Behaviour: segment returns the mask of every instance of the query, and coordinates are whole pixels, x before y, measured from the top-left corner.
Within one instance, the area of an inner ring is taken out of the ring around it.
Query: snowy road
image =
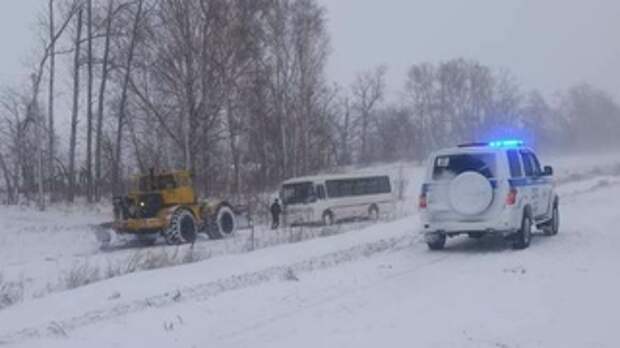
[[[535,239],[531,248],[522,252],[512,252],[499,240],[474,241],[463,239],[452,243],[448,250],[438,253],[427,252],[420,246],[304,277],[292,285],[267,285],[260,293],[270,295],[261,311],[243,308],[233,316],[250,321],[233,330],[224,329],[217,336],[217,346],[243,347],[248,346],[282,347],[299,346],[327,346],[374,347],[378,346],[515,347],[617,347],[620,342],[616,328],[620,307],[619,231],[620,217],[617,204],[610,210],[609,197],[620,196],[620,188],[614,187],[578,197],[564,205],[564,229],[562,234],[554,238],[540,237]],[[211,337],[204,334],[202,340],[186,341],[205,345]],[[229,302],[244,301],[244,294],[237,294]],[[225,308],[213,309],[214,304],[205,305],[216,313],[225,312]],[[218,329],[218,319],[209,323]],[[257,313],[278,313],[263,317]]]
[[[0,339],[21,346],[95,347],[166,346],[194,347],[374,347],[378,346],[493,347],[617,347],[620,343],[616,328],[620,309],[620,251],[620,183],[617,178],[599,177],[562,186],[562,229],[558,237],[537,236],[528,250],[512,251],[507,243],[492,238],[476,241],[465,238],[450,240],[444,252],[429,252],[414,231],[416,217],[370,227],[356,232],[263,250],[253,253],[222,257],[191,265],[129,275],[17,305],[0,312]]]

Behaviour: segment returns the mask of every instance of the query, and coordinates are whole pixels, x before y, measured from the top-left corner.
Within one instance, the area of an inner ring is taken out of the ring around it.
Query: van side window
[[[326,198],[325,189],[323,185],[317,185],[316,191],[317,189],[317,195],[318,199],[322,199],[321,200]]]
[[[522,154],[521,155],[523,162],[525,173],[525,175],[529,177],[537,175],[536,174],[535,164],[530,153],[525,151],[524,151],[520,153]]]
[[[523,173],[519,156],[517,151],[515,150],[508,150],[507,153],[508,160],[510,169],[510,173],[512,178],[522,177]]]
[[[542,175],[542,170],[539,161],[534,153],[529,153],[530,158],[532,161],[533,167],[535,174],[539,176]]]

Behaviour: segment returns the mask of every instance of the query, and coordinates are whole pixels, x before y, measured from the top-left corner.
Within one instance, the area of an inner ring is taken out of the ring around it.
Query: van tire
[[[440,250],[444,249],[446,242],[446,236],[443,234],[436,234],[433,239],[429,240],[427,240],[427,244],[430,250],[437,251],[435,250]]]
[[[556,199],[554,203],[552,212],[552,216],[551,220],[545,223],[542,227],[543,232],[547,236],[552,236],[556,235],[559,231],[559,218],[560,220],[559,211],[559,207]]]
[[[517,250],[520,250],[528,248],[530,244],[532,236],[532,220],[531,215],[527,209],[523,215],[521,226],[518,232],[514,235],[513,248]]]
[[[323,226],[332,226],[334,223],[334,215],[331,211],[327,210],[329,211],[325,211],[322,216],[322,220]]]
[[[380,212],[378,207],[376,204],[372,204],[369,208],[368,213],[368,219],[374,222],[378,221],[380,218]]]

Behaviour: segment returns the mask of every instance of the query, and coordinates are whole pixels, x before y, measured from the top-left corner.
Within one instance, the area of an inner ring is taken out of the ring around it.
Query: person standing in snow
[[[279,226],[280,220],[280,215],[282,211],[282,209],[278,198],[276,198],[272,204],[270,208],[271,213],[272,217],[272,229],[276,230]]]

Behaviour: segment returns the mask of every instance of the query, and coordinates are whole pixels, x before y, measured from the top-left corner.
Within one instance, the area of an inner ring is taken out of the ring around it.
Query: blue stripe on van
[[[519,187],[535,185],[548,184],[549,180],[546,178],[532,178],[524,177],[522,178],[513,178],[509,179],[509,183],[511,187]]]

